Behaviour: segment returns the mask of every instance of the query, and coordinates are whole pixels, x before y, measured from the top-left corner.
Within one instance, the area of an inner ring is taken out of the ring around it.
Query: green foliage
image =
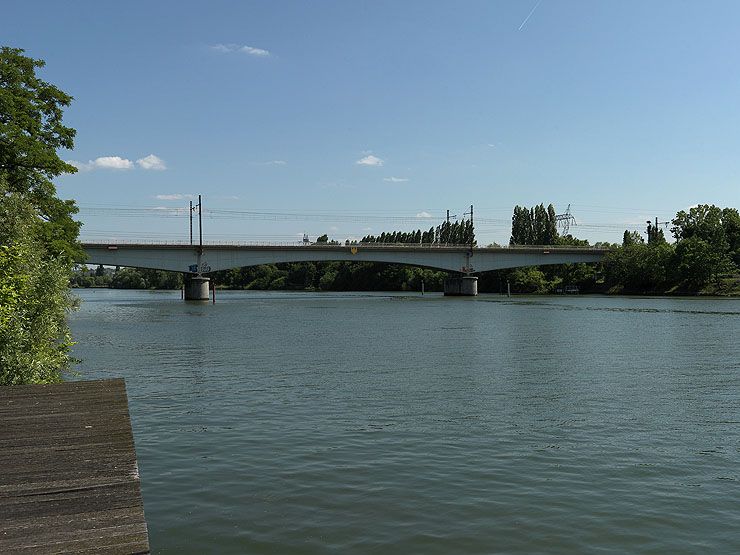
[[[631,245],[644,244],[645,242],[643,238],[639,232],[635,231],[631,231],[625,230],[623,237],[622,246],[626,247]]]
[[[77,239],[80,225],[71,218],[78,211],[74,202],[58,199],[51,179],[65,173],[73,173],[77,171],[75,167],[63,161],[57,154],[57,150],[63,148],[72,149],[75,130],[62,124],[63,108],[69,106],[72,97],[36,76],[35,70],[44,66],[44,62],[24,56],[23,49],[0,47],[0,147],[0,180],[5,191],[22,194],[33,207],[37,217],[32,217],[35,235],[50,255],[63,256],[70,261],[82,254]]]
[[[160,270],[129,268],[122,268],[111,274],[107,274],[101,266],[92,273],[84,267],[74,272],[71,282],[72,286],[83,287],[98,287],[102,286],[120,289],[163,289],[176,290],[181,288],[183,284],[183,275],[178,272],[172,272]]]
[[[35,71],[45,63],[24,56],[21,49],[2,47],[0,51],[0,384],[41,383],[59,382],[71,365],[70,348],[72,344],[65,317],[73,305],[69,292],[72,259],[82,254],[77,240],[79,224],[71,218],[77,209],[73,202],[58,199],[51,178],[77,170],[59,158],[57,149],[72,148],[75,131],[62,123],[63,108],[70,104],[71,97],[37,77]]]
[[[740,247],[740,216],[735,208],[722,208],[712,205],[699,205],[686,211],[678,212],[672,222],[672,234],[677,240],[673,246],[664,241],[663,231],[648,223],[648,245],[644,244],[637,233],[625,231],[623,247],[614,249],[608,254],[603,263],[605,284],[613,290],[632,292],[661,292],[671,290],[683,292],[699,292],[712,281],[717,282],[723,274],[735,271],[740,257],[738,251]]]
[[[646,231],[648,239],[647,243],[650,244],[662,243],[666,242],[663,229],[648,222],[647,229]]]
[[[405,232],[396,231],[392,232],[383,232],[379,236],[367,235],[360,240],[361,243],[406,244],[466,245],[476,244],[473,224],[471,220],[462,219],[454,222],[445,222],[424,232],[420,230]]]
[[[544,204],[541,204],[529,209],[525,207],[515,206],[512,219],[512,232],[510,241],[510,245],[554,245],[558,243],[558,236],[555,209],[551,203],[545,210]]]
[[[72,360],[69,353],[72,342],[66,322],[66,313],[73,306],[68,287],[70,272],[69,264],[61,258],[49,256],[33,231],[35,214],[33,206],[17,193],[2,193],[0,197],[0,385],[31,383],[51,383],[61,381],[63,372],[69,370]]]
[[[94,270],[90,270],[85,266],[73,270],[72,276],[69,284],[73,287],[80,287],[84,288],[95,287],[109,287],[111,282],[112,277],[109,272],[105,271],[102,265],[100,265]]]
[[[606,255],[602,265],[604,272],[604,280],[606,287],[616,292],[662,292],[669,286],[670,270],[673,259],[673,247],[666,242],[649,245],[642,243],[635,243],[619,248],[615,248]]]
[[[537,267],[525,267],[523,268],[517,268],[511,271],[509,278],[512,290],[518,293],[543,293],[548,291],[548,284],[544,273]]]
[[[733,271],[733,265],[728,255],[709,242],[702,239],[696,234],[678,242],[675,248],[675,259],[677,275],[685,284],[692,288],[699,288],[709,283],[711,279],[716,277],[725,272]]]
[[[111,280],[111,287],[119,289],[146,289],[147,285],[146,282],[139,271],[133,268],[122,268],[114,274]]]
[[[680,211],[672,221],[673,226],[671,230],[677,240],[676,249],[676,264],[678,276],[689,286],[695,288],[701,287],[720,274],[736,270],[740,259],[740,217],[736,208],[721,209],[714,205],[698,205],[686,211]]]
[[[589,246],[589,241],[585,239],[580,239],[576,238],[570,234],[566,235],[557,237],[555,244],[559,246]]]
[[[725,229],[723,223],[723,210],[713,205],[700,205],[690,208],[688,212],[682,210],[678,212],[672,222],[673,226],[671,231],[677,240],[688,239],[692,237],[696,237],[718,247],[725,247],[727,243],[726,238]]]
[[[725,233],[725,237],[728,244],[728,253],[736,267],[740,268],[740,215],[737,209],[733,208],[723,208],[722,222]]]

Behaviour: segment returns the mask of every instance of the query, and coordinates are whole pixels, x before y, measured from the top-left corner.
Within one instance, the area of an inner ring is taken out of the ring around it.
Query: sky
[[[27,55],[47,61],[40,75],[74,97],[64,122],[77,130],[74,151],[59,151],[80,170],[55,180],[60,196],[78,201],[83,240],[188,240],[188,202],[202,194],[205,241],[289,242],[326,233],[340,241],[393,230],[427,229],[442,222],[448,209],[459,219],[473,204],[478,244],[508,243],[513,205],[554,204],[560,214],[570,205],[577,224],[570,233],[592,241],[620,241],[625,228],[644,231],[646,220],[670,221],[678,210],[706,203],[740,208],[740,2],[542,0],[440,2],[432,1],[243,1],[73,2],[4,0],[0,26],[0,44],[25,49]]]

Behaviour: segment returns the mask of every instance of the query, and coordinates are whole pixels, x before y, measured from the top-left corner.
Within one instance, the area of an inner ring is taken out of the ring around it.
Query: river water
[[[740,300],[589,297],[507,297],[445,298],[440,295],[219,292],[216,305],[181,302],[178,292],[81,290],[82,308],[70,317],[82,379],[125,377],[151,544],[154,553],[341,553],[408,554],[503,553],[740,553]]]

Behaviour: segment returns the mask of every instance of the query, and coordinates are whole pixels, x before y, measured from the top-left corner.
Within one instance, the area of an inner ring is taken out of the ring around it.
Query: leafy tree
[[[640,233],[636,231],[631,231],[625,230],[623,237],[622,246],[626,247],[631,245],[644,244],[644,240]]]
[[[721,273],[733,270],[740,260],[740,217],[736,208],[721,209],[714,205],[696,205],[687,211],[679,211],[671,222],[674,226],[671,230],[678,241],[676,246],[677,266],[679,274],[686,283],[695,286],[707,283],[711,278]]]
[[[141,269],[139,272],[144,280],[146,288],[151,289],[180,289],[183,284],[182,274],[177,272],[149,269]]]
[[[545,210],[544,204],[541,204],[529,209],[525,207],[515,206],[512,221],[512,230],[510,242],[511,245],[555,245],[558,241],[558,236],[555,209],[551,203]]]
[[[728,244],[729,254],[733,261],[736,267],[740,268],[740,215],[737,209],[733,208],[724,208],[722,215],[722,222],[725,233],[725,237]]]
[[[672,222],[673,226],[671,231],[677,240],[688,239],[692,237],[696,237],[705,241],[710,244],[723,248],[727,248],[727,242],[723,220],[723,210],[714,205],[699,205],[690,208],[688,212],[682,210],[678,212]]]
[[[708,283],[718,275],[731,270],[733,266],[729,257],[714,245],[694,234],[688,238],[677,242],[675,250],[675,266],[679,277],[691,288],[699,288]]]
[[[62,123],[63,110],[72,100],[70,96],[35,76],[36,69],[43,67],[44,62],[26,57],[21,49],[0,46],[0,244],[2,249],[0,267],[0,384],[59,382],[72,363],[70,353],[71,340],[65,317],[73,302],[69,294],[72,260],[83,255],[77,240],[80,225],[71,218],[77,209],[73,202],[59,199],[51,179],[77,169],[58,158],[57,149],[72,148],[75,131]]]
[[[652,244],[666,242],[663,230],[658,227],[653,225],[649,220],[647,223],[647,230],[648,244]]]
[[[546,278],[543,272],[537,267],[515,268],[510,274],[510,281],[512,290],[519,293],[543,293],[547,291],[548,286]]]
[[[607,254],[602,264],[606,286],[616,292],[620,291],[641,293],[646,292],[660,292],[667,288],[671,279],[669,269],[672,265],[673,255],[673,247],[666,242],[648,245],[643,242],[630,244],[623,247],[616,247]]]
[[[138,270],[133,268],[122,268],[113,275],[111,282],[111,287],[118,289],[147,289],[146,282]]]
[[[72,343],[65,315],[72,305],[69,289],[70,266],[59,258],[48,256],[38,238],[33,232],[35,209],[21,194],[0,189],[0,385],[28,383],[51,383],[61,381],[63,372],[69,370],[72,360],[69,354]]]
[[[0,178],[8,192],[22,194],[34,208],[38,217],[32,218],[37,236],[50,254],[62,254],[70,260],[83,254],[77,241],[80,224],[71,218],[78,211],[73,201],[59,199],[51,179],[65,173],[74,173],[78,169],[58,157],[57,150],[62,148],[73,149],[75,130],[62,123],[63,109],[71,103],[72,97],[36,76],[36,69],[44,66],[45,62],[24,56],[22,49],[0,46],[0,139]]]

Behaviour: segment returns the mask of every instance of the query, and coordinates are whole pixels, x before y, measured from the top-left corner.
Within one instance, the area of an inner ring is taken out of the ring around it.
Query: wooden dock
[[[0,553],[149,553],[148,535],[143,508],[138,470],[124,380],[117,379],[45,385],[0,387]]]

